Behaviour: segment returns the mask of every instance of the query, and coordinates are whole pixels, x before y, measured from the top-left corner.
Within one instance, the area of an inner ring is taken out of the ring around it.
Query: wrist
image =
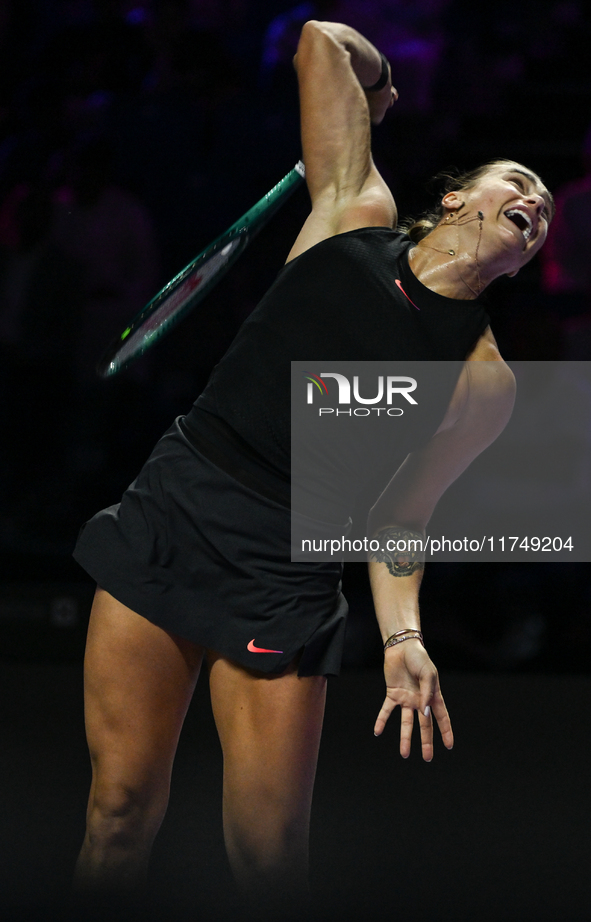
[[[385,618],[379,622],[379,627],[383,646],[393,636],[397,636],[403,633],[421,633],[420,618],[418,612],[406,611],[406,617],[393,617]]]
[[[423,634],[418,628],[411,628],[409,629],[402,629],[395,632],[387,638],[384,644],[384,654],[388,650],[404,642],[411,640],[418,640],[424,647]]]
[[[373,88],[382,81],[385,67],[386,71],[386,78],[382,88],[386,85],[390,73],[388,61],[376,47],[364,36],[356,30],[347,26],[335,24],[336,30],[334,36],[348,54],[352,69],[364,92]]]
[[[365,92],[378,92],[385,88],[390,79],[390,68],[388,60],[382,52],[378,52],[381,60],[381,72],[379,77],[372,85],[366,86],[362,86]]]

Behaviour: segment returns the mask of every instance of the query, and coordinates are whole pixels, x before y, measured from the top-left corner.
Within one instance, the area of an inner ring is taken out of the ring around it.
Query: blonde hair
[[[438,174],[433,178],[432,183],[437,183],[441,190],[441,198],[449,192],[466,190],[473,187],[490,171],[498,167],[518,167],[523,170],[523,166],[516,161],[501,159],[497,159],[486,163],[473,170],[464,172],[444,171]],[[445,214],[445,209],[440,201],[435,209],[427,211],[417,219],[407,218],[398,225],[398,229],[408,234],[412,241],[416,243],[423,239],[436,227],[440,224]],[[534,176],[542,182],[539,176],[532,171],[528,170]]]

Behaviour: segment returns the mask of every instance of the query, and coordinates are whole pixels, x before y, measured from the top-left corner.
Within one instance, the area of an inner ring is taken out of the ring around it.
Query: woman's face
[[[460,213],[483,213],[481,251],[482,260],[487,260],[495,270],[495,275],[506,274],[513,275],[534,256],[544,243],[553,211],[553,201],[548,191],[537,176],[518,163],[508,162],[492,166],[473,186],[456,193],[450,193],[442,200],[447,207],[453,207],[455,201],[465,201],[465,206]],[[450,196],[458,198],[448,200]]]

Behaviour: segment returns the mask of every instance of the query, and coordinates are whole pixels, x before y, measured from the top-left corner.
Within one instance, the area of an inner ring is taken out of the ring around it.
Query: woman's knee
[[[250,816],[241,811],[225,810],[224,823],[226,841],[231,850],[239,853],[242,861],[262,870],[284,865],[286,860],[296,862],[307,857],[309,828],[309,817],[300,813],[294,814],[276,810],[271,807],[266,811],[258,811]]]
[[[107,846],[124,848],[130,846],[136,846],[145,839],[152,839],[158,830],[167,809],[169,792],[169,784],[156,784],[124,783],[120,781],[109,781],[95,780],[89,801],[87,818],[88,834],[92,841]]]

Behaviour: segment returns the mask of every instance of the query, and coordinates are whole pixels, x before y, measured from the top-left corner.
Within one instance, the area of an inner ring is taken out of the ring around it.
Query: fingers
[[[420,698],[419,719],[423,754],[423,758],[427,761],[431,761],[433,754],[433,724],[431,713],[435,717],[445,746],[449,749],[453,748],[453,733],[449,716],[439,685],[437,673],[424,676],[420,683]]]
[[[426,715],[419,710],[418,714],[421,740],[422,756],[424,761],[429,762],[432,760],[434,752],[433,745],[433,724],[430,709],[426,709],[430,712]]]
[[[434,750],[433,716],[437,722],[446,749],[453,749],[454,739],[450,718],[438,685],[430,698],[425,699],[421,690],[421,706],[417,708],[411,707],[386,697],[377,718],[374,728],[374,736],[381,735],[389,718],[396,707],[401,706],[400,755],[406,759],[410,756],[415,709],[418,714],[421,742],[422,758],[429,763],[433,758]],[[423,703],[426,699],[430,704]]]
[[[422,673],[420,679],[419,697],[420,703],[419,710],[424,716],[428,716],[430,706],[438,691],[438,683],[437,672],[434,670]]]
[[[406,759],[410,755],[411,747],[411,740],[414,721],[414,709],[407,707],[401,707],[400,755]]]
[[[374,727],[374,736],[380,736],[384,729],[387,721],[397,704],[388,697],[386,697],[376,720]]]
[[[378,124],[382,122],[389,108],[391,108],[398,99],[398,92],[395,87],[390,85],[378,93],[369,94],[368,102],[369,106],[371,120],[373,124]]]
[[[441,691],[438,689],[433,699],[431,707],[439,728],[443,742],[447,749],[452,749],[454,744],[454,737],[450,719]]]
[[[415,708],[401,706],[400,754],[405,760],[410,756],[414,720]],[[431,761],[433,757],[433,724],[430,712],[427,717],[419,711],[419,722],[421,738],[422,753],[424,761]],[[388,719],[397,704],[386,698],[375,724],[374,729],[374,735],[378,736],[382,733]]]

